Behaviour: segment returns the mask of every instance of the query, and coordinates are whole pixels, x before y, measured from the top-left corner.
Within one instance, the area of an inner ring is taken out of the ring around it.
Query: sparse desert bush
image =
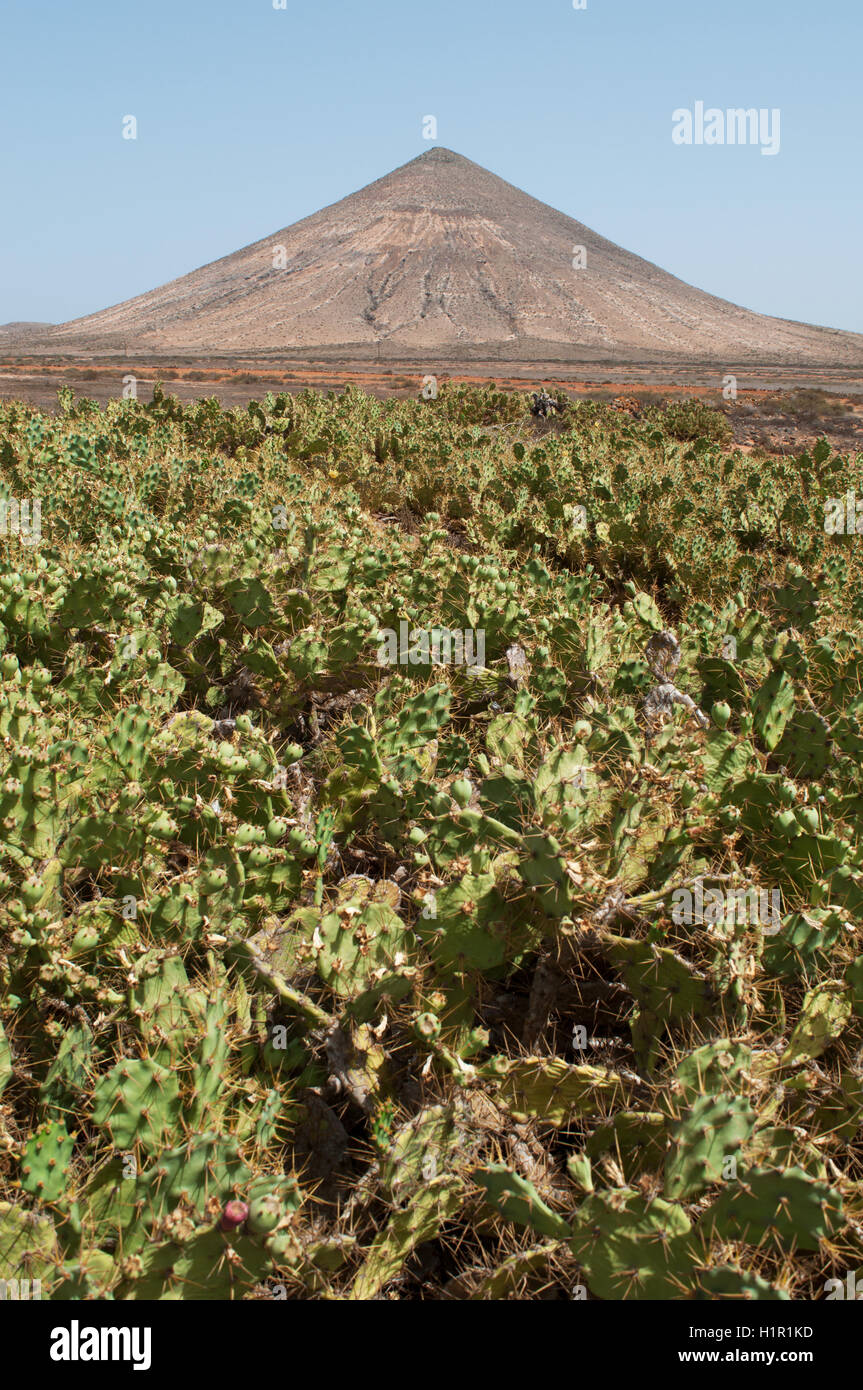
[[[828,391],[812,388],[796,388],[787,392],[780,392],[764,398],[763,409],[771,411],[778,415],[788,415],[799,419],[812,420],[836,418],[850,413],[851,408],[849,404]]]

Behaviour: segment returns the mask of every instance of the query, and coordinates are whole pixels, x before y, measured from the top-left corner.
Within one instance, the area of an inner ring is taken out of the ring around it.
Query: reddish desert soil
[[[809,369],[801,373],[785,367],[739,368],[737,401],[724,401],[716,368],[601,365],[589,375],[556,363],[513,363],[511,374],[493,373],[493,363],[473,363],[436,372],[438,383],[450,380],[511,390],[530,391],[542,383],[571,397],[620,402],[635,413],[643,406],[691,397],[704,399],[729,414],[736,444],[745,449],[759,448],[795,453],[824,434],[838,450],[863,450],[863,378],[834,369]],[[307,362],[278,363],[261,359],[182,362],[154,359],[75,359],[35,356],[0,359],[0,399],[18,399],[48,411],[57,407],[57,392],[63,385],[102,404],[122,394],[124,376],[135,375],[138,398],[149,401],[156,381],[183,402],[214,395],[227,407],[242,407],[272,391],[340,391],[350,384],[382,398],[414,398],[434,365]]]
[[[99,400],[121,395],[124,376],[135,375],[141,397],[158,380],[184,399],[212,394],[211,386],[228,402],[229,394],[240,403],[268,390],[340,390],[350,383],[384,397],[416,394],[425,376],[433,373],[438,381],[454,380],[481,385],[496,383],[501,389],[528,390],[542,384],[557,386],[575,394],[621,389],[682,394],[719,393],[725,373],[735,375],[739,391],[765,392],[807,388],[863,398],[863,373],[828,367],[795,369],[782,365],[729,365],[721,371],[711,364],[597,363],[564,364],[554,360],[509,363],[429,357],[375,362],[348,357],[295,359],[286,355],[245,357],[208,355],[193,359],[178,355],[33,353],[26,355],[0,354],[0,397],[16,394],[16,387],[44,392],[69,383],[77,392]]]

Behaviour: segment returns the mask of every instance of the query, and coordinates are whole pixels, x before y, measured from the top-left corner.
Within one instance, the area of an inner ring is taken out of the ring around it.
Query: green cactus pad
[[[539,1235],[565,1241],[572,1234],[569,1225],[544,1203],[531,1183],[504,1165],[497,1164],[483,1169],[474,1169],[471,1176],[484,1193],[486,1202],[497,1210],[507,1220],[536,1231]]]

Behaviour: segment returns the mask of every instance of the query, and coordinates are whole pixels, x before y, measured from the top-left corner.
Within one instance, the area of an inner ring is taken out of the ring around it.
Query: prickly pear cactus
[[[762,448],[756,463],[730,446],[729,419],[695,398],[665,406],[579,400],[556,390],[528,394],[447,381],[398,400],[344,392],[273,392],[241,409],[166,396],[93,404],[64,387],[55,413],[0,401],[0,709],[0,1282],[59,1301],[358,1299],[819,1300],[842,1259],[859,1268],[863,963],[856,941],[863,908],[863,551],[823,522],[850,488],[863,491],[858,464],[822,442],[795,460]]]
[[[745,1099],[706,1095],[699,1098],[673,1128],[665,1169],[665,1194],[672,1199],[692,1198],[736,1171],[736,1155],[753,1129],[756,1115]],[[729,1170],[726,1165],[730,1158],[734,1166]]]
[[[649,1202],[637,1190],[623,1190],[591,1194],[577,1210],[573,1224],[572,1252],[585,1273],[591,1292],[604,1299],[665,1299],[685,1296],[691,1282],[694,1260],[688,1239],[692,1226],[683,1208],[659,1198]]]
[[[68,1133],[63,1122],[59,1120],[48,1120],[38,1128],[24,1147],[21,1162],[21,1185],[23,1190],[33,1195],[41,1202],[49,1204],[60,1199],[70,1186],[70,1165],[75,1135]]]
[[[538,1234],[560,1240],[568,1238],[571,1234],[570,1226],[543,1201],[531,1183],[503,1165],[491,1165],[487,1168],[475,1170],[472,1177],[485,1194],[485,1200],[506,1219],[524,1227],[529,1227]]]

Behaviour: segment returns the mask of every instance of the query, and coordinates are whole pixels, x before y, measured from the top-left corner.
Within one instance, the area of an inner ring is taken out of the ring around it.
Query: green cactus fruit
[[[567,1160],[567,1172],[574,1185],[583,1193],[589,1193],[594,1191],[591,1157],[587,1154],[571,1154]]]
[[[263,827],[245,823],[238,826],[234,834],[234,843],[238,848],[253,845],[264,845],[267,839],[267,832]]]
[[[220,893],[228,887],[229,879],[227,869],[221,866],[213,868],[202,870],[198,878],[201,892],[206,896]]]
[[[725,729],[730,721],[731,715],[731,707],[727,702],[721,701],[716,701],[711,708],[711,716],[716,727],[720,729]]]
[[[424,1041],[432,1041],[440,1036],[441,1026],[439,1019],[433,1014],[428,1012],[418,1015],[414,1022],[414,1030],[418,1038]]]
[[[282,1268],[290,1268],[297,1265],[304,1259],[305,1253],[303,1246],[291,1230],[283,1227],[264,1238],[266,1248],[276,1266]]]
[[[789,808],[778,813],[774,819],[774,828],[778,836],[784,839],[794,839],[799,833],[799,824],[794,812]]]
[[[303,1201],[303,1193],[294,1177],[272,1177],[261,1176],[252,1182],[246,1192],[248,1207],[246,1230],[250,1235],[265,1236],[276,1230],[278,1226],[299,1209]]]
[[[789,780],[780,778],[775,785],[775,798],[783,808],[787,808],[794,809],[797,802],[797,790],[794,782]]]
[[[313,857],[317,854],[318,846],[314,838],[300,826],[296,826],[290,830],[288,838],[289,849],[299,857],[304,859]]]
[[[795,813],[798,823],[804,831],[810,834],[818,834],[820,830],[820,817],[817,808],[813,806],[799,806]]]
[[[457,801],[458,805],[464,808],[468,806],[473,795],[473,787],[470,781],[466,777],[456,781],[451,785],[450,790],[452,796]]]
[[[166,812],[162,812],[147,820],[146,825],[147,830],[150,835],[161,840],[170,841],[179,838],[179,826],[176,820]]]
[[[255,1235],[265,1235],[275,1230],[283,1216],[283,1210],[277,1195],[270,1193],[253,1201],[249,1207],[246,1228],[249,1233]]]
[[[278,845],[290,831],[291,827],[286,819],[280,817],[276,817],[269,821],[266,828],[266,837],[271,845]]]

